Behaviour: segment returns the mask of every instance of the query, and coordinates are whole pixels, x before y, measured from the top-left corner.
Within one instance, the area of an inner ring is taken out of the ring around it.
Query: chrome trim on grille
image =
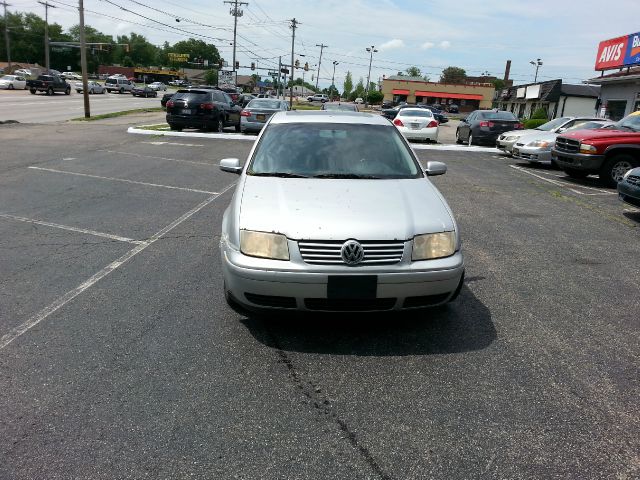
[[[345,265],[341,255],[341,249],[346,241],[334,241],[311,240],[307,241],[299,241],[298,245],[301,256],[305,263],[313,264],[332,265]],[[359,241],[364,250],[364,259],[357,265],[389,265],[399,263],[402,259],[405,243],[404,241]]]
[[[561,137],[557,137],[555,145],[556,150],[563,152],[571,153],[575,153],[579,152],[580,146],[580,142],[577,140],[566,138]]]

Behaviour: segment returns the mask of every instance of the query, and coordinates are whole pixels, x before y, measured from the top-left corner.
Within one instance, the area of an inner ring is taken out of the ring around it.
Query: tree
[[[496,79],[492,81],[493,84],[495,89],[497,90],[501,90],[505,87],[505,83],[503,79],[496,78]]]
[[[406,69],[406,71],[407,75],[413,77],[420,77],[422,76],[422,72],[421,71],[418,67],[414,66],[412,66]]]
[[[353,84],[352,75],[350,71],[347,71],[345,77],[343,85],[344,95],[345,97],[349,98],[353,88]]]
[[[368,94],[368,102],[371,104],[375,104],[379,103],[383,100],[384,96],[381,91],[373,90],[375,91],[370,91]]]
[[[466,78],[466,71],[459,67],[449,66],[443,70],[440,79],[440,83],[463,83]]]
[[[218,64],[221,58],[218,50],[215,45],[206,43],[202,40],[197,40],[193,38],[189,38],[188,40],[176,42],[171,48],[171,53],[181,53],[190,55],[190,59],[201,58],[204,60],[208,60],[210,65],[213,64]],[[185,66],[182,62],[179,66]]]
[[[211,85],[217,85],[218,79],[218,73],[215,69],[210,69],[205,72],[204,76],[204,80],[206,84]]]

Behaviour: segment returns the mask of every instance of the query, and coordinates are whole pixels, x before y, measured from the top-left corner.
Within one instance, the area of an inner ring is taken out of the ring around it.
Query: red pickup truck
[[[614,188],[627,171],[640,165],[640,110],[629,115],[615,124],[601,129],[589,130],[579,130],[556,137],[555,146],[552,150],[552,157],[560,169],[564,170],[571,178],[583,178],[591,174],[598,174],[604,184]]]

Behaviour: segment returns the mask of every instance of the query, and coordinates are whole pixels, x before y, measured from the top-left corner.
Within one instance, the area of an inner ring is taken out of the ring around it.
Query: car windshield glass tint
[[[412,110],[404,109],[400,111],[399,115],[403,117],[432,117],[433,115],[431,111],[425,109],[417,110]]]
[[[496,120],[515,121],[516,119],[513,113],[509,112],[495,112],[492,111],[488,112],[481,112],[481,118],[488,120]]]
[[[636,131],[640,131],[640,115],[636,114],[634,115],[630,115],[616,123],[615,127]]]
[[[113,79],[107,78],[109,79],[106,79],[105,83],[111,84],[115,84],[117,83],[117,79]]]
[[[205,100],[208,96],[209,92],[197,91],[179,91],[173,95],[173,100],[178,100],[182,99],[184,100],[201,101]]]
[[[589,129],[597,129],[602,127],[604,123],[600,122],[582,122],[584,123],[579,123],[565,130],[566,131],[580,130]]]
[[[247,173],[249,175],[274,176],[291,175],[322,178],[379,178],[383,179],[414,178],[422,176],[422,172],[396,128],[390,125],[334,124],[317,123],[288,123],[284,124],[273,124],[267,127],[255,152]]]
[[[563,117],[562,118],[558,118],[550,121],[542,125],[537,127],[536,130],[549,131],[561,126],[569,120],[569,118]]]
[[[260,99],[256,99],[258,100],[253,100],[249,102],[248,107],[258,108],[273,109],[280,109],[280,102],[276,100]]]

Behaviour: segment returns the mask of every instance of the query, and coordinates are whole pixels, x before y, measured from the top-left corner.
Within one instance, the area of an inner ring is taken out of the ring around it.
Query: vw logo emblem
[[[355,240],[347,240],[343,245],[341,249],[341,255],[342,259],[346,264],[351,265],[355,265],[360,263],[364,258],[364,250],[361,244]]]

